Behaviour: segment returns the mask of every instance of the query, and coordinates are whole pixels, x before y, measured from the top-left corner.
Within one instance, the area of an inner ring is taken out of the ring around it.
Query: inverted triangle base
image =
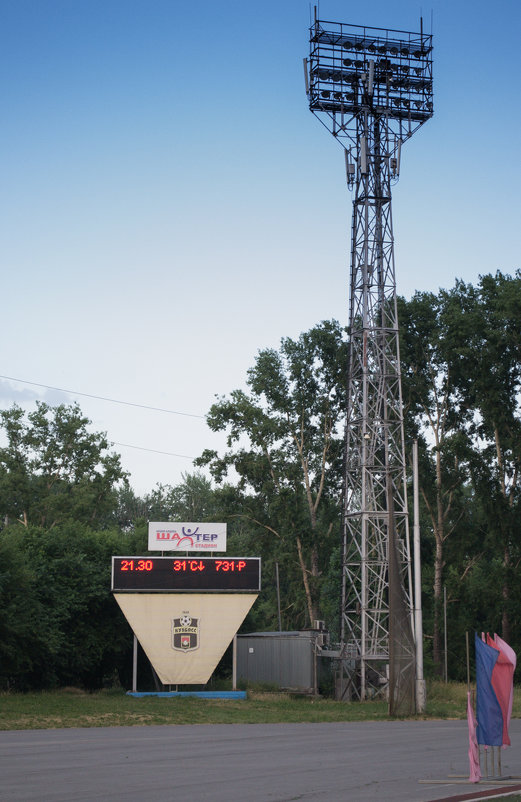
[[[259,594],[165,593],[115,593],[114,596],[138,640],[163,684],[205,684],[211,675]]]

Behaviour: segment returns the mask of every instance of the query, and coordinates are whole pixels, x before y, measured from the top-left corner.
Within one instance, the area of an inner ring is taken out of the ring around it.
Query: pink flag
[[[496,646],[504,657],[507,665],[501,669],[508,678],[509,689],[508,687],[508,702],[506,706],[506,713],[503,711],[506,733],[508,741],[504,741],[504,745],[510,745],[510,741],[508,733],[513,703],[513,678],[517,661],[516,654],[512,648],[498,635],[494,633],[494,641]]]
[[[469,748],[468,752],[470,769],[469,781],[473,783],[479,782],[481,778],[480,764],[479,759],[479,749],[476,736],[476,721],[472,707],[471,700],[471,694],[469,690],[468,695],[467,713],[469,736]]]
[[[514,667],[508,657],[491,636],[487,632],[486,639],[487,645],[495,649],[499,652],[498,658],[493,670],[491,679],[493,688],[501,708],[503,720],[503,746],[511,745],[508,731],[510,699],[513,693],[513,675]]]

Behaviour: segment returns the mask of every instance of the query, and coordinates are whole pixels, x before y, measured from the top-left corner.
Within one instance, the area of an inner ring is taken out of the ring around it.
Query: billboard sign
[[[223,523],[166,522],[149,522],[148,535],[148,549],[152,551],[178,551],[182,552],[203,551],[209,551],[226,552],[226,543],[227,525]]]

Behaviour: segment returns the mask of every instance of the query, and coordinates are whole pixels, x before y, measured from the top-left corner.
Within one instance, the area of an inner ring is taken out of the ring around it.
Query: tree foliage
[[[420,447],[420,490],[428,521],[428,528],[432,533],[434,543],[429,558],[432,568],[432,652],[434,665],[441,673],[443,640],[442,633],[443,572],[446,558],[446,541],[456,533],[462,519],[465,503],[464,489],[466,473],[465,459],[467,455],[465,427],[467,416],[462,408],[462,398],[454,381],[450,350],[447,346],[451,326],[447,313],[448,294],[442,290],[437,297],[431,293],[416,293],[409,302],[399,299],[404,417],[409,438],[417,437]]]
[[[321,587],[331,551],[338,543],[338,506],[341,482],[342,440],[345,403],[345,380],[346,350],[343,331],[338,323],[325,321],[294,340],[283,338],[279,350],[267,349],[259,352],[255,364],[248,372],[247,383],[249,391],[237,390],[213,405],[208,416],[208,424],[213,431],[227,431],[228,450],[223,456],[207,450],[198,463],[208,465],[215,479],[222,483],[232,467],[238,477],[237,486],[244,496],[241,514],[255,528],[257,541],[262,540],[271,560],[284,566],[286,610],[288,620],[301,626],[320,617]]]
[[[515,636],[511,621],[519,615],[516,572],[520,557],[519,519],[520,507],[521,412],[520,403],[521,357],[521,275],[507,276],[499,273],[480,277],[476,287],[458,280],[452,290],[442,290],[436,295],[417,292],[409,302],[401,300],[402,355],[405,410],[410,432],[419,435],[422,448],[421,482],[423,499],[434,541],[431,558],[426,567],[432,578],[432,590],[433,624],[432,631],[434,664],[441,667],[441,607],[443,586],[449,589],[449,601],[461,603],[461,614],[450,618],[472,629],[479,621],[482,627],[499,631],[508,642]],[[482,587],[482,602],[476,604],[478,578],[489,577]]]
[[[459,282],[449,296],[449,312],[453,324],[448,345],[451,349],[455,381],[472,416],[467,430],[472,448],[469,467],[476,498],[479,502],[486,527],[488,540],[494,544],[494,556],[501,559],[503,568],[501,583],[502,606],[501,627],[504,639],[510,640],[512,634],[510,622],[510,596],[521,556],[519,530],[521,506],[521,285],[521,273],[511,277],[499,273],[483,276],[476,287]]]
[[[105,519],[115,504],[114,490],[117,484],[127,477],[121,467],[119,455],[110,452],[106,435],[89,431],[90,420],[83,416],[78,405],[50,407],[45,403],[37,402],[36,410],[27,414],[18,406],[0,412],[0,426],[8,443],[0,451],[0,513],[4,521],[14,520],[47,528],[67,520],[82,522],[92,525]]]
[[[13,525],[3,532],[0,541],[2,572],[0,576],[0,601],[2,612],[0,619],[0,686],[16,689],[76,684],[89,688],[101,687],[105,679],[114,679],[129,651],[130,643],[129,630],[110,592],[111,555],[129,549],[118,532],[95,532],[82,523],[68,522],[57,525],[51,530],[33,526]]]

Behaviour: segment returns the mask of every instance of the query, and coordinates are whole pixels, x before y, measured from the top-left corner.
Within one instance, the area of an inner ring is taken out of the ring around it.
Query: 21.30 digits
[[[123,571],[153,571],[153,560],[147,560],[143,559],[135,560],[132,559],[128,560],[122,560],[120,570]]]
[[[206,569],[206,565],[204,561],[195,559],[185,559],[183,560],[175,559],[173,563],[173,570],[182,572],[187,571],[203,571]],[[213,564],[216,572],[223,571],[236,571],[240,572],[246,568],[246,561],[242,560],[215,560]]]

